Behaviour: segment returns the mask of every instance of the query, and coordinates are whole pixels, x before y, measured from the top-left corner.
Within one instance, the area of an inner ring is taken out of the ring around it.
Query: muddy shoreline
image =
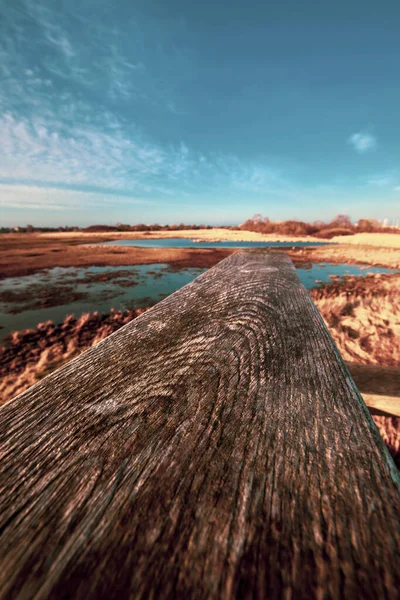
[[[205,249],[201,248],[144,248],[128,246],[96,245],[100,242],[121,238],[107,234],[92,235],[75,233],[62,235],[16,234],[4,234],[0,236],[0,279],[30,275],[52,267],[127,266],[161,263],[168,263],[171,268],[180,269],[192,267],[210,268],[237,250],[222,248]],[[285,248],[271,248],[267,251],[287,252],[295,263],[300,264],[311,262],[351,263],[368,264],[376,266],[400,269],[400,248],[384,248],[346,244],[311,247],[296,247],[296,241],[291,241],[292,246]],[[157,238],[155,233],[151,238]]]
[[[55,284],[43,283],[32,283],[22,290],[16,290],[10,289],[2,290],[0,284],[0,303],[13,306],[5,312],[14,315],[29,310],[48,308],[65,305],[78,301],[88,302],[93,296],[92,290],[78,291],[76,287],[84,283],[90,287],[94,284],[101,282],[112,282],[117,284],[114,290],[103,290],[95,294],[95,303],[114,298],[119,294],[121,288],[135,287],[139,283],[128,270],[120,270],[116,272],[111,271],[102,273],[88,273],[84,276],[74,277],[72,281],[69,273],[59,276],[59,282]],[[153,274],[155,278],[160,274]]]
[[[77,235],[63,238],[55,238],[25,234],[13,235],[8,234],[0,236],[0,279],[30,275],[48,269],[56,267],[128,266],[161,263],[167,263],[172,267],[178,269],[193,267],[210,268],[231,254],[235,250],[219,249],[194,249],[156,248],[142,248],[100,245],[86,245],[110,240],[105,236],[101,239],[95,238],[83,239]]]

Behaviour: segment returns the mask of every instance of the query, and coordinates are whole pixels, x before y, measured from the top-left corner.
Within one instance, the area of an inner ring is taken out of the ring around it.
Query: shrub
[[[344,228],[333,228],[331,229],[323,229],[315,233],[314,236],[320,238],[326,239],[330,239],[336,236],[341,236],[354,235],[355,231],[350,229]]]

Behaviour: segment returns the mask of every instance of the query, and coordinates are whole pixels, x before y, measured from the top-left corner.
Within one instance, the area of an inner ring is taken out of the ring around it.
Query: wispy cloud
[[[400,170],[396,168],[388,169],[387,170],[375,173],[367,178],[366,181],[367,185],[378,188],[387,189],[387,190],[391,188],[394,189],[399,184],[400,180]]]
[[[348,139],[348,143],[352,145],[356,151],[360,153],[364,153],[375,148],[377,144],[376,138],[372,135],[368,133],[363,132],[359,132],[351,135]]]
[[[0,53],[3,73],[9,78],[8,85],[15,86],[22,70],[30,78],[33,74],[31,56],[40,55],[39,71],[46,72],[46,78],[60,78],[70,83],[75,83],[87,89],[91,89],[101,97],[128,101],[138,97],[147,98],[146,87],[152,80],[144,79],[145,65],[137,56],[132,56],[135,52],[135,40],[130,39],[128,47],[130,56],[125,55],[121,42],[121,33],[110,27],[92,27],[88,36],[89,23],[74,15],[72,19],[68,12],[34,0],[21,0],[22,10],[9,9],[2,17],[3,27],[1,32]]]
[[[131,26],[122,33],[106,19],[92,19],[89,10],[86,16],[72,8],[55,9],[53,4],[26,0],[20,0],[23,11],[12,7],[7,11],[0,35],[0,72],[4,75],[5,83],[0,90],[0,179],[4,182],[0,189],[2,206],[90,207],[100,196],[90,196],[88,190],[134,202],[144,198],[173,202],[178,198],[195,202],[203,195],[239,198],[286,198],[301,202],[304,197],[282,169],[277,169],[261,158],[241,160],[237,156],[209,151],[197,152],[184,138],[162,143],[143,130],[137,123],[135,108],[142,103],[158,117],[161,109],[173,115],[183,115],[178,97],[169,95],[164,76],[152,76],[151,65],[160,62],[162,75],[169,70],[171,59],[177,72],[184,71],[184,53],[177,48],[173,56],[164,52],[161,44],[147,54],[142,50],[146,47],[138,26]],[[357,139],[360,148],[367,142]]]
[[[162,149],[144,142],[137,136],[137,141],[124,135],[123,128],[108,115],[104,115],[103,129],[98,128],[92,123],[73,123],[57,118],[45,116],[36,116],[32,119],[18,118],[7,112],[0,120],[0,178],[7,179],[26,180],[92,186],[120,190],[142,191],[148,177],[160,174],[166,159],[166,154]]]
[[[76,52],[72,48],[70,41],[64,33],[62,33],[56,37],[51,34],[47,31],[46,38],[51,44],[59,49],[67,60],[69,60],[76,56]]]
[[[232,188],[239,192],[248,193],[265,193],[272,190],[284,189],[288,190],[289,184],[280,171],[260,161],[248,163],[244,161],[239,160],[239,157],[232,156],[219,156],[216,161],[216,165],[220,173],[220,180],[223,185],[229,180]]]
[[[102,113],[100,121],[88,119],[89,107],[71,104],[67,110],[72,113],[66,117],[62,111],[57,115],[37,111],[32,118],[19,117],[8,112],[0,120],[0,179],[13,182],[30,181],[39,184],[97,188],[149,197],[170,197],[177,194],[184,196],[195,194],[200,190],[220,190],[226,193],[257,194],[274,190],[288,190],[288,185],[281,173],[262,163],[244,162],[233,156],[199,154],[190,149],[183,141],[177,146],[162,146],[144,139],[141,133],[134,127],[120,121],[109,113]]]
[[[76,15],[33,0],[20,0],[24,10],[17,10],[12,7],[1,15],[3,23],[0,28],[0,68],[5,78],[0,90],[0,177],[6,180],[26,180],[67,185],[95,186],[107,189],[172,195],[171,185],[185,176],[193,167],[193,159],[189,159],[182,146],[164,147],[146,138],[131,120],[120,118],[113,109],[106,108],[105,100],[131,102],[138,98],[150,102],[163,102],[169,112],[172,101],[156,88],[146,73],[145,65],[135,53],[139,48],[132,37],[124,44],[119,31],[111,23],[85,18],[83,11]],[[41,57],[39,62],[30,59],[35,53]]]
[[[373,185],[379,187],[386,187],[394,184],[394,178],[390,176],[377,176],[379,177],[374,177],[369,179],[368,182],[369,185]]]
[[[124,196],[114,195],[111,197],[98,192],[86,192],[77,190],[54,187],[46,187],[33,185],[9,184],[0,184],[0,206],[5,207],[22,209],[49,210],[70,210],[77,211],[90,209],[103,208],[110,205],[114,207],[121,204],[147,204],[149,200],[128,196]]]

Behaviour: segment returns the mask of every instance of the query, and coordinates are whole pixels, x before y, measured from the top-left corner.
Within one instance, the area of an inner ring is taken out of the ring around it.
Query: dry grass
[[[365,278],[348,278],[345,283],[333,283],[311,292],[314,301],[320,311],[343,358],[348,361],[368,365],[378,365],[390,367],[400,367],[400,275],[387,276],[375,275]],[[373,417],[381,435],[400,470],[400,417],[374,416]]]
[[[276,241],[289,242],[310,241],[321,242],[321,239],[314,238],[310,236],[298,236],[278,234],[264,234],[243,230],[232,230],[220,228],[212,228],[214,229],[194,230],[168,231],[134,232],[110,232],[106,233],[98,232],[84,232],[74,233],[58,232],[42,234],[36,234],[40,237],[43,237],[62,240],[72,236],[78,236],[82,239],[82,243],[85,243],[85,237],[89,239],[96,238],[100,241],[105,237],[109,240],[116,239],[160,239],[181,238],[204,241]]]
[[[332,283],[310,292],[328,327],[334,340],[338,347],[344,360],[352,362],[385,366],[400,366],[400,275],[374,275],[363,278],[349,277],[345,283]]]
[[[4,403],[33,385],[39,380],[54,370],[97,343],[142,313],[142,309],[122,311],[113,311],[108,315],[101,315],[97,312],[84,314],[77,319],[72,315],[67,317],[61,325],[55,325],[50,321],[38,325],[36,329],[15,332],[9,336],[8,344],[0,347],[0,404]]]
[[[366,246],[347,243],[342,243],[339,245],[330,245],[313,248],[312,249],[306,248],[302,249],[300,254],[306,257],[313,262],[327,262],[352,264],[356,263],[372,265],[397,269],[400,269],[400,249],[396,247],[381,247],[370,245]],[[352,239],[348,236],[342,239],[348,241]],[[400,240],[400,235],[396,236],[389,236]],[[364,234],[367,235],[376,235],[374,234]]]
[[[316,237],[305,235],[287,235],[275,233],[265,234],[244,230],[234,230],[219,228],[212,229],[172,231],[129,232],[63,232],[28,234],[3,234],[1,238],[15,238],[21,240],[28,238],[35,238],[39,240],[49,240],[62,242],[71,241],[82,243],[99,242],[103,240],[124,239],[154,239],[187,238],[194,240],[209,241],[266,241],[297,242],[301,241],[312,242],[322,242],[321,237]],[[400,249],[400,234],[380,233],[362,233],[352,235],[336,236],[329,241],[339,244],[370,246],[377,248],[395,248]]]
[[[337,236],[332,238],[332,242],[356,245],[368,246],[372,246],[380,248],[395,248],[400,249],[400,232],[395,233],[360,233],[349,236]]]

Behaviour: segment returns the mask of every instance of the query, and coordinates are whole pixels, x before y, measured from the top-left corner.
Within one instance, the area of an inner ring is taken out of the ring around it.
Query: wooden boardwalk
[[[194,599],[223,598],[399,598],[400,581],[400,479],[397,471],[321,318],[287,256],[249,251],[236,253],[0,409],[0,559],[0,598],[187,598]]]

